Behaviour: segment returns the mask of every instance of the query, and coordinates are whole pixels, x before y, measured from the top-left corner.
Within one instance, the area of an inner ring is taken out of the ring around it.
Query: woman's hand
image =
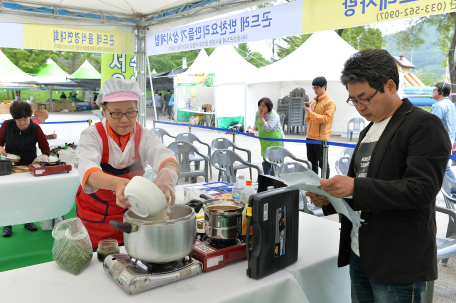
[[[131,205],[127,203],[127,198],[125,198],[124,192],[125,188],[131,180],[123,178],[118,178],[119,180],[117,183],[115,191],[116,193],[116,203],[119,207],[124,208],[129,208]]]
[[[0,154],[1,154],[5,156],[7,155],[6,151],[3,149],[4,148],[0,146]]]
[[[175,186],[177,182],[178,178],[178,174],[177,169],[174,165],[165,165],[160,171],[154,181],[155,185],[160,188],[160,189],[165,195],[169,207],[173,206],[175,202]]]

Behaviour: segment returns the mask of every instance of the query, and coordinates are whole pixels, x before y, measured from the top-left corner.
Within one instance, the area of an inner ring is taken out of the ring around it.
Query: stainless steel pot
[[[110,225],[124,233],[124,243],[127,253],[132,257],[146,262],[157,263],[166,263],[180,259],[190,254],[196,240],[196,211],[187,205],[175,205],[171,209],[168,221],[152,221],[138,216],[129,210],[124,215],[123,222],[114,221],[110,221]]]
[[[0,176],[3,175],[7,175],[12,174],[13,170],[12,169],[12,160],[8,159],[4,159],[6,160],[0,160]]]
[[[233,199],[213,199],[212,197],[202,194],[200,197],[207,200],[203,203],[203,208],[205,215],[205,230],[207,236],[214,239],[225,240],[236,238],[242,234],[242,212],[245,206],[245,203],[241,201]]]

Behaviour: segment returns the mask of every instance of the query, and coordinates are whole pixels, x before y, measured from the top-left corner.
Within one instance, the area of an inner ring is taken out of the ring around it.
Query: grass
[[[432,107],[421,107],[422,109],[428,112],[430,112],[431,108]]]
[[[1,255],[0,268],[0,272],[11,270],[24,267],[53,261],[52,254],[52,249],[54,241],[52,235],[52,231],[42,231],[38,222],[34,222],[38,227],[38,231],[32,232],[24,228],[23,224],[17,225],[13,225],[13,231],[12,236],[8,238],[0,237],[0,249]],[[76,217],[76,203],[75,203],[72,210],[64,217],[67,219]]]

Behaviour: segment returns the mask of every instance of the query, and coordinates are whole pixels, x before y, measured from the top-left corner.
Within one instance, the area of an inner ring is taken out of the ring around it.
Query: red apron
[[[80,184],[76,196],[76,202],[77,206],[76,213],[88,231],[93,247],[98,247],[98,242],[103,239],[112,238],[117,240],[119,244],[124,242],[123,233],[110,226],[109,223],[112,220],[123,222],[123,213],[127,210],[116,205],[116,196],[115,191],[110,190],[98,189],[94,194],[85,194]],[[130,166],[120,169],[113,168],[109,163],[109,147],[107,135],[101,121],[95,124],[103,143],[103,151],[101,163],[101,167],[104,173],[124,178],[131,179],[135,176],[143,176],[144,172],[139,155],[139,148],[141,137],[141,126],[136,122],[136,132],[134,140],[135,144],[135,158],[136,162]]]

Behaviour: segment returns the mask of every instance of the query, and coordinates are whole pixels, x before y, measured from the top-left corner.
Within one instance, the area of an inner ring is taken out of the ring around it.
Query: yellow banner
[[[67,51],[93,52],[104,53],[114,53],[133,54],[133,33],[114,31],[109,31],[86,29],[30,24],[23,24],[23,31],[24,48]]]
[[[456,0],[357,0],[303,0],[302,29],[302,33],[310,33],[324,30],[344,28],[369,24],[421,16],[446,13],[456,11]]]

